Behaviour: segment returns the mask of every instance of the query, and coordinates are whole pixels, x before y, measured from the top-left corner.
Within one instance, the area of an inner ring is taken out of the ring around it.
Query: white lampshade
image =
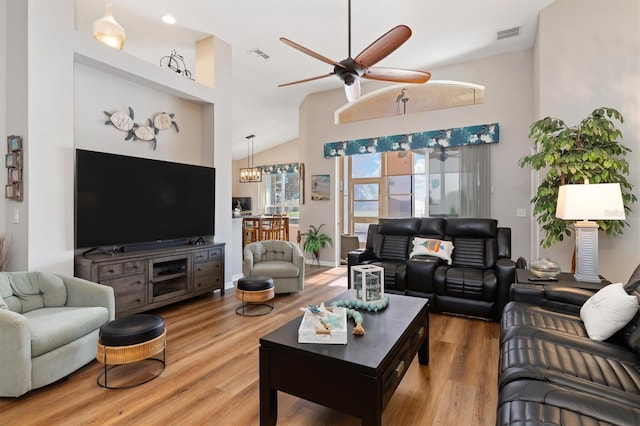
[[[560,186],[556,211],[556,216],[561,219],[574,220],[625,220],[625,214],[620,185],[616,183],[592,184],[584,183],[586,184],[572,184]]]
[[[601,281],[599,274],[598,243],[598,224],[588,220],[625,220],[625,214],[620,185],[616,183],[592,184],[587,183],[583,184],[560,185],[556,211],[556,216],[561,219],[572,220],[578,220],[575,224],[576,244],[576,267],[574,278],[578,281],[597,283]]]
[[[95,21],[93,27],[94,38],[104,44],[117,49],[122,50],[125,40],[125,32],[122,26],[115,21],[112,14],[112,4],[105,4],[105,16]]]

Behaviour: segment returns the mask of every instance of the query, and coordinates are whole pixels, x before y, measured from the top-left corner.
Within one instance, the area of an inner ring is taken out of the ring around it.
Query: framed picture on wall
[[[16,160],[15,155],[14,153],[10,153],[5,156],[5,166],[9,168],[10,167],[15,167],[16,165]]]
[[[330,200],[330,175],[311,175],[311,200],[317,201],[322,200]]]
[[[13,185],[9,184],[10,185],[5,185],[5,198],[13,198],[14,196],[14,189]]]
[[[22,183],[16,183],[12,186],[14,186],[13,193],[14,193],[14,197],[12,197],[16,200],[21,201],[23,200],[23,190]]]
[[[18,151],[13,153],[14,157],[14,161],[15,165],[14,167],[22,169],[23,165],[22,152],[21,150]]]
[[[8,146],[8,152],[13,152],[22,149],[22,139],[20,136],[13,135],[9,136],[8,136],[7,140]]]
[[[22,170],[15,168],[11,168],[9,169],[8,170],[8,175],[9,183],[14,183],[23,181],[22,180]]]

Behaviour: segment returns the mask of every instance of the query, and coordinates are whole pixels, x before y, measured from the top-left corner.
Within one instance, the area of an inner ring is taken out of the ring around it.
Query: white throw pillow
[[[634,316],[638,310],[638,301],[635,296],[627,294],[623,287],[622,283],[614,283],[604,287],[588,299],[581,308],[580,312],[580,316],[584,324],[589,337],[595,340],[601,341],[605,340],[624,327]]]
[[[413,249],[409,256],[412,257],[419,255],[431,255],[446,260],[450,266],[452,262],[451,255],[454,247],[452,242],[435,239],[429,239],[417,237],[414,237],[413,242]]]

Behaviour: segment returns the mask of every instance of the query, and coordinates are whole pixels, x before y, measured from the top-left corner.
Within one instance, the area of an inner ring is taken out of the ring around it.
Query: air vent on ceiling
[[[520,26],[519,26],[511,28],[500,31],[497,32],[497,39],[499,40],[508,38],[518,36],[520,32]]]
[[[271,57],[259,48],[255,48],[248,51],[246,52],[258,58],[259,57],[264,59],[265,60],[269,59]]]

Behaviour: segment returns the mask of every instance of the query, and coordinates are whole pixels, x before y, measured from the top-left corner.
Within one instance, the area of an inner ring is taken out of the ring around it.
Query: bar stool
[[[262,218],[262,233],[261,240],[282,240],[284,236],[283,218],[280,216],[273,216],[273,217]]]
[[[250,243],[255,242],[259,240],[260,226],[260,218],[243,218],[243,247]]]

